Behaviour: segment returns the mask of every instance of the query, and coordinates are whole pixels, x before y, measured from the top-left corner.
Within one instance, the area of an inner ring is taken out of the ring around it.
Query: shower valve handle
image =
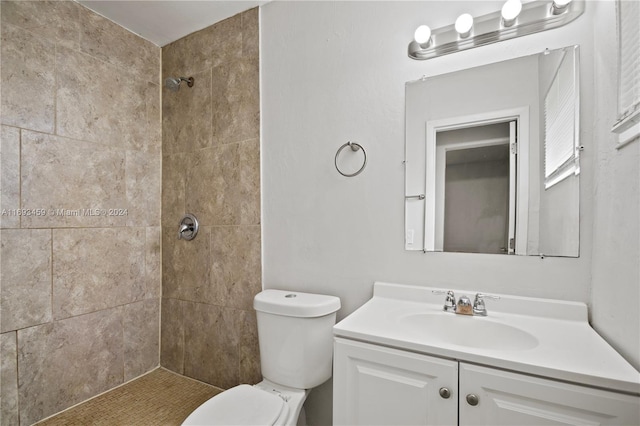
[[[181,221],[179,225],[178,235],[178,239],[183,239],[188,241],[193,240],[196,236],[199,229],[199,225],[198,221],[194,215],[190,214],[186,214]]]

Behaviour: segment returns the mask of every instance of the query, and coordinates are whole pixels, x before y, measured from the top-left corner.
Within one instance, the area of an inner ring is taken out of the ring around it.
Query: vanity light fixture
[[[417,28],[414,35],[415,39],[408,45],[408,57],[417,60],[425,60],[464,50],[514,38],[559,27],[568,24],[583,14],[586,0],[567,0],[533,1],[522,4],[520,0],[507,0],[500,11],[474,18],[468,14],[460,15],[454,24],[432,30],[426,24]]]
[[[511,27],[516,21],[518,17],[522,10],[522,4],[520,0],[507,0],[504,4],[501,10],[502,24],[506,27]]]
[[[464,13],[457,18],[455,22],[455,29],[461,38],[467,38],[471,33],[473,26],[473,18],[469,13]]]
[[[562,13],[566,11],[567,10],[567,6],[571,3],[572,0],[553,0],[551,10],[553,15],[557,15]]]
[[[428,47],[430,43],[431,39],[431,30],[429,26],[425,25],[420,25],[416,30],[414,34],[414,39],[417,44],[423,49]]]

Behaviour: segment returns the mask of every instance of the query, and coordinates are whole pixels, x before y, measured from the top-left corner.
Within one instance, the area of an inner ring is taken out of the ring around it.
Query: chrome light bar
[[[522,5],[522,9],[516,18],[508,22],[504,19],[501,10],[473,19],[473,26],[467,34],[460,34],[453,24],[433,30],[428,40],[422,44],[414,40],[408,45],[408,57],[417,60],[425,60],[452,53],[555,28],[568,24],[583,14],[585,7],[585,0],[574,0],[558,8],[557,1],[546,2],[536,1]]]

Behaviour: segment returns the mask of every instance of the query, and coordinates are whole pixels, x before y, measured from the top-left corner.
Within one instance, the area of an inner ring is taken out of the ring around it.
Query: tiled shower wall
[[[161,284],[161,164],[160,49],[72,1],[2,2],[1,7],[1,192],[0,239],[1,425],[27,425],[109,389],[154,368],[159,362],[159,311]],[[16,209],[26,209],[21,217]]]
[[[255,383],[261,380],[255,314],[252,308],[253,296],[261,290],[260,167],[259,50],[259,9],[251,9],[179,40],[162,49],[163,77],[194,76],[195,84],[191,89],[183,83],[177,93],[163,89],[163,152],[162,202],[163,286],[161,345],[161,363],[164,367],[222,388],[228,388],[240,383]],[[201,228],[193,241],[177,240],[178,223],[185,213],[192,213],[199,219]]]

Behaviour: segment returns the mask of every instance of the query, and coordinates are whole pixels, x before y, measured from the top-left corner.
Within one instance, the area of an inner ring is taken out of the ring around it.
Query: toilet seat
[[[215,396],[204,403],[188,416],[183,425],[201,426],[206,425],[210,426],[219,425],[262,425],[269,426],[274,425],[286,410],[285,401],[277,395],[259,389],[249,385],[243,384],[225,391]]]

